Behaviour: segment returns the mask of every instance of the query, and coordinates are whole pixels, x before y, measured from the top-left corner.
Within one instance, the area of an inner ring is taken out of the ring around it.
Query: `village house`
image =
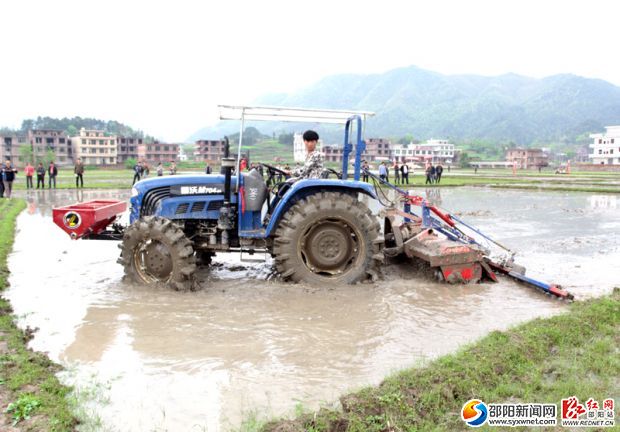
[[[102,130],[89,130],[81,128],[78,136],[71,137],[70,141],[73,148],[73,155],[75,159],[80,158],[85,165],[115,165],[117,162],[117,136],[108,134]],[[58,159],[59,165],[62,161],[59,155]]]
[[[528,169],[539,168],[548,166],[548,155],[541,149],[513,148],[515,149],[508,149],[506,153],[506,161],[515,164],[517,169]]]
[[[606,133],[592,134],[589,137],[593,139],[593,143],[588,146],[593,150],[589,155],[589,158],[593,164],[609,165],[620,165],[620,126],[606,126]]]

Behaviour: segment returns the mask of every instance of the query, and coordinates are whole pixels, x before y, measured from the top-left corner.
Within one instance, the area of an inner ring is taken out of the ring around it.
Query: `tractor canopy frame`
[[[236,167],[237,183],[237,192],[240,184],[240,164],[245,121],[272,121],[341,124],[345,125],[342,170],[342,179],[348,179],[348,166],[350,154],[354,147],[349,141],[352,127],[355,122],[356,134],[354,176],[354,180],[359,181],[361,168],[361,156],[365,149],[364,133],[367,118],[376,115],[371,111],[353,111],[324,109],[296,108],[268,106],[222,105],[218,105],[220,120],[235,120],[240,121],[240,128]]]

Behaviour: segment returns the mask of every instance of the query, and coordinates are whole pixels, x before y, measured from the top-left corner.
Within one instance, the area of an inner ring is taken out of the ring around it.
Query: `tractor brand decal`
[[[212,195],[223,194],[223,187],[220,185],[188,185],[186,186],[173,186],[171,189],[171,195]]]
[[[65,226],[70,229],[77,229],[81,224],[81,218],[79,214],[75,212],[71,211],[64,214],[63,221]]]

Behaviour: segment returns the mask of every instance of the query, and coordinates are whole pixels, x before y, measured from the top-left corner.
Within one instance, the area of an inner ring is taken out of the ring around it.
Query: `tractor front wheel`
[[[274,240],[273,254],[278,272],[286,279],[300,282],[323,283],[327,282],[346,283],[353,283],[370,278],[375,279],[378,274],[378,266],[383,260],[379,224],[366,205],[352,195],[335,192],[321,192],[300,200],[289,209],[279,223]]]
[[[190,242],[180,228],[167,219],[153,216],[147,216],[137,221],[126,229],[120,246],[121,254],[119,261],[124,267],[126,277],[132,281],[149,285],[161,283],[168,285],[177,290],[190,290],[193,286],[193,275],[196,269],[194,251]]]

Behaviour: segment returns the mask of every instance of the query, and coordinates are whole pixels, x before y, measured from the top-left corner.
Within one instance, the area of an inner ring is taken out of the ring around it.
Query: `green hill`
[[[537,79],[511,74],[492,77],[472,75],[445,75],[411,66],[392,70],[381,74],[362,75],[350,74],[329,76],[294,94],[268,94],[256,100],[254,105],[267,105],[362,110],[374,111],[378,114],[368,122],[366,136],[398,137],[410,134],[419,139],[438,138],[449,138],[456,141],[469,140],[485,140],[516,143],[525,145],[538,142],[573,141],[578,135],[602,130],[605,125],[620,124],[620,88],[605,81],[564,74]],[[229,123],[201,129],[188,139],[193,140],[204,137],[217,138],[239,126]],[[304,125],[274,123],[256,125],[262,132],[302,130]]]

